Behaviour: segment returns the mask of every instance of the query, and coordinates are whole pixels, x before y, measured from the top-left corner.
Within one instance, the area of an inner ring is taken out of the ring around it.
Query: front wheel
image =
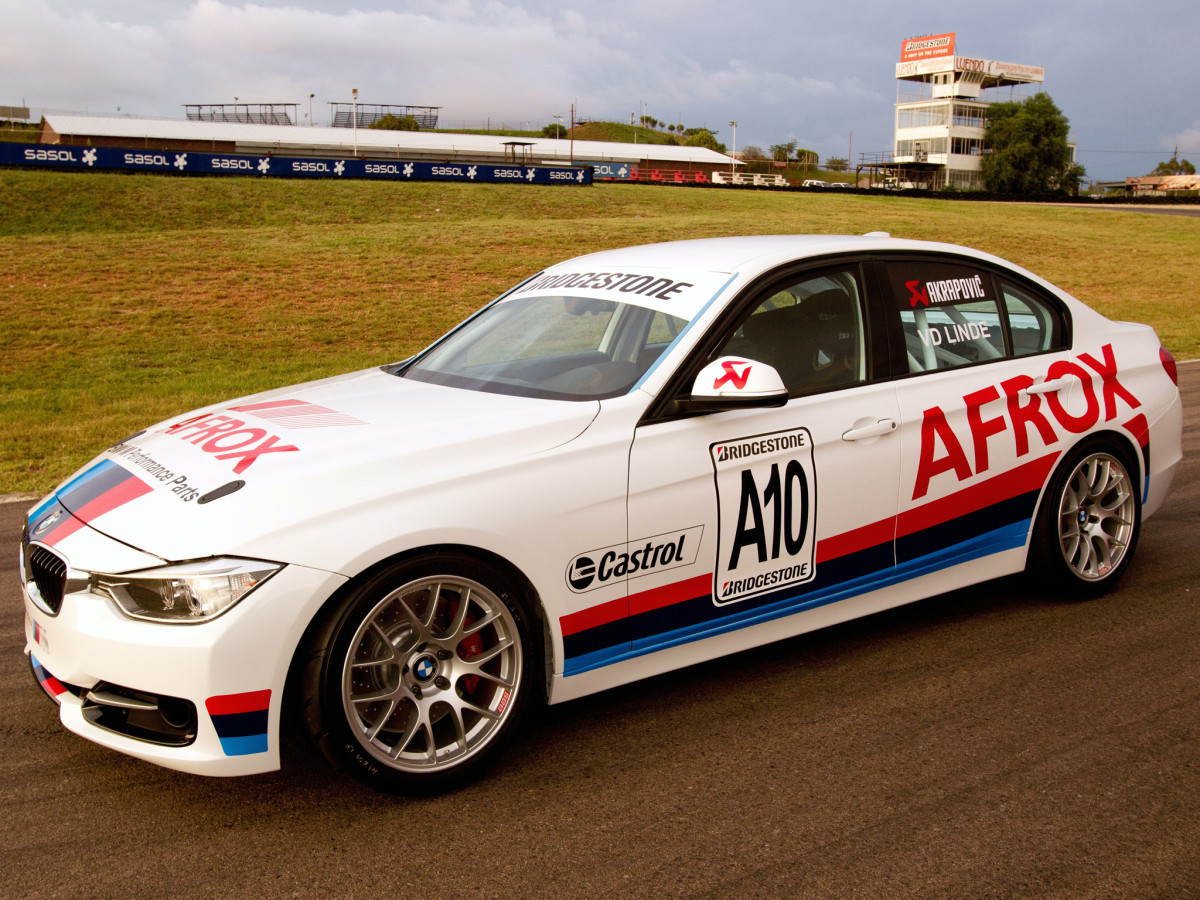
[[[473,777],[501,751],[528,701],[535,669],[530,620],[522,594],[497,570],[467,556],[437,554],[395,564],[373,576],[351,593],[314,636],[304,678],[305,719],[313,739],[331,760],[371,787],[391,793],[426,794],[453,788]]]
[[[1044,497],[1035,535],[1036,568],[1069,595],[1084,597],[1098,596],[1112,587],[1130,563],[1140,530],[1141,516],[1140,497],[1129,469],[1120,456],[1105,445],[1093,445],[1071,455],[1056,472]]]

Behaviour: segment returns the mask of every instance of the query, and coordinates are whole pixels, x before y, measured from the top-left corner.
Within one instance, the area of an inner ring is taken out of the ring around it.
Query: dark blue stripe
[[[111,461],[105,460],[59,491],[58,495],[64,507],[73,512],[77,512],[94,500],[133,477],[128,471]]]
[[[219,736],[223,739],[242,737],[267,733],[268,727],[268,709],[217,715],[209,715]]]

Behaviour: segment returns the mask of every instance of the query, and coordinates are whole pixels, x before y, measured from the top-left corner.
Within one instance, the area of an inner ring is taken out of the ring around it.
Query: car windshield
[[[403,378],[461,388],[530,397],[571,400],[593,400],[622,395],[634,387],[686,325],[686,320],[646,307],[603,299],[556,295],[514,298],[494,304],[401,370]]]

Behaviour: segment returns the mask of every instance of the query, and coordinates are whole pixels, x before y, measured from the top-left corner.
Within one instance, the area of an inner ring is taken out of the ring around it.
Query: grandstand
[[[294,125],[297,120],[297,103],[238,103],[222,104],[185,104],[187,119],[192,121],[221,122],[274,125]]]
[[[329,102],[331,128],[368,128],[379,120],[389,115],[401,119],[411,116],[421,129],[437,129],[440,107],[416,106],[388,104],[376,104]]]

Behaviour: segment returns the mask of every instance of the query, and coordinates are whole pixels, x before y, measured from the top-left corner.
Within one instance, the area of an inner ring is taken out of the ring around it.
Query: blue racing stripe
[[[103,460],[86,470],[58,489],[55,493],[60,496],[64,495],[115,467],[116,463],[110,460]]]
[[[771,603],[718,618],[635,640],[630,648],[609,648],[570,659],[564,662],[564,675],[574,675],[670,648],[775,620],[877,590],[994,553],[1025,546],[1031,521],[1027,519],[923,556],[906,561],[897,568],[845,581],[815,592],[789,595]]]
[[[268,734],[263,734],[234,737],[220,737],[220,742],[224,753],[228,756],[248,755],[268,751]]]

